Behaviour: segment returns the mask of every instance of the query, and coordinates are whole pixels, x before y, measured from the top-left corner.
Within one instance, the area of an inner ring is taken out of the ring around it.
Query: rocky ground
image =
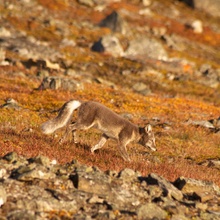
[[[0,159],[0,176],[1,180],[0,191],[0,219],[8,219],[12,220],[17,219],[69,219],[171,219],[175,220],[196,219],[219,219],[220,213],[220,190],[218,186],[212,183],[188,178],[181,177],[172,183],[154,173],[144,176],[134,170],[126,168],[119,172],[109,170],[105,172],[101,171],[96,167],[86,166],[76,161],[73,161],[62,166],[57,164],[56,161],[51,161],[46,157],[41,156],[27,159],[23,157],[19,157],[16,153],[9,153]]]
[[[191,219],[220,219],[219,199],[220,173],[220,16],[220,0],[99,0],[6,0],[0,2],[0,164],[0,213],[3,219],[88,219],[93,218],[132,219]],[[70,99],[94,100],[102,103],[124,117],[141,126],[151,123],[156,136],[157,152],[152,152],[132,143],[128,150],[132,160],[129,164],[122,160],[114,142],[110,142],[93,156],[90,152],[90,147],[98,141],[100,134],[95,130],[77,133],[80,141],[77,145],[69,141],[60,146],[57,141],[62,134],[60,131],[50,136],[43,135],[39,128],[42,123],[56,115],[59,108]],[[51,164],[54,159],[59,164]]]

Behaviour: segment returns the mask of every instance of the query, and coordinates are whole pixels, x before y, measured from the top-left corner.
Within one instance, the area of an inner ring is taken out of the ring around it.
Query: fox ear
[[[146,133],[151,133],[152,131],[152,127],[149,123],[145,128]]]

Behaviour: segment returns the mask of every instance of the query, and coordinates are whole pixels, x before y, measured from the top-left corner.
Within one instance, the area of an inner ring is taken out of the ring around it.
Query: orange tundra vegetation
[[[0,142],[1,148],[0,157],[9,152],[14,151],[22,155],[29,157],[40,155],[45,155],[52,159],[56,159],[59,163],[65,163],[75,159],[88,165],[97,166],[103,170],[113,169],[118,171],[126,167],[138,170],[144,175],[154,172],[167,178],[172,181],[181,176],[212,181],[220,186],[219,171],[211,167],[200,166],[199,164],[207,159],[218,158],[220,153],[220,143],[219,134],[215,134],[206,129],[192,126],[185,125],[184,122],[191,117],[199,119],[201,114],[206,115],[207,119],[219,117],[220,108],[203,102],[181,98],[164,98],[157,96],[152,96],[146,97],[126,91],[120,90],[114,91],[110,88],[96,84],[87,84],[83,90],[77,92],[44,90],[34,90],[40,84],[36,78],[31,81],[15,77],[11,77],[1,74],[0,87],[0,97],[14,97],[23,108],[19,110],[9,109],[1,109],[0,120],[1,125],[0,130]],[[130,144],[128,151],[133,162],[126,162],[121,158],[114,141],[110,141],[100,150],[93,155],[90,151],[90,147],[98,141],[100,135],[97,130],[92,129],[87,132],[77,132],[81,142],[77,144],[71,143],[71,138],[66,142],[62,144],[57,143],[64,130],[58,132],[54,135],[47,136],[42,134],[39,127],[41,123],[55,116],[56,113],[52,113],[49,111],[60,108],[64,102],[72,98],[76,99],[93,100],[103,103],[119,114],[124,113],[129,113],[133,115],[132,122],[143,125],[150,121],[154,117],[160,118],[160,122],[153,122],[154,129],[156,136],[157,152],[151,152],[141,146],[134,144]],[[162,124],[167,122],[171,123],[171,127],[168,131],[161,128]]]
[[[44,69],[34,66],[28,68],[21,63],[29,59],[12,48],[5,48],[5,57],[9,62],[8,66],[0,66],[0,105],[4,104],[6,98],[14,98],[19,104],[21,109],[0,108],[0,157],[12,151],[27,157],[43,155],[56,160],[61,164],[76,160],[85,164],[98,167],[103,170],[114,170],[118,171],[127,167],[139,171],[144,175],[154,172],[172,181],[181,176],[204,180],[212,181],[220,186],[220,170],[211,166],[203,166],[203,162],[213,159],[220,160],[220,134],[202,127],[187,124],[187,120],[207,120],[220,118],[220,85],[215,87],[204,85],[204,77],[202,83],[198,83],[200,79],[196,72],[204,63],[216,69],[220,69],[220,54],[218,49],[220,42],[219,26],[219,19],[206,15],[201,11],[191,9],[179,1],[167,0],[152,1],[145,15],[139,14],[140,10],[148,8],[143,6],[142,1],[134,1],[122,0],[118,2],[111,1],[105,9],[89,7],[74,0],[41,0],[33,1],[36,6],[26,9],[23,4],[29,4],[22,1],[11,0],[4,4],[0,3],[1,25],[6,27],[12,36],[16,33],[24,39],[30,39],[38,45],[46,45],[47,49],[51,48],[60,53],[60,57],[55,62],[60,64],[60,70],[46,70],[49,76],[64,76],[64,72],[69,68],[74,70],[78,73],[73,78],[79,81],[89,75],[89,80],[83,85],[84,89],[73,92],[62,90],[37,90],[42,80],[42,76],[36,75]],[[105,146],[94,154],[91,154],[90,149],[99,139],[100,133],[94,129],[78,132],[80,142],[76,144],[71,142],[71,138],[63,144],[57,143],[65,129],[58,130],[54,135],[44,135],[40,130],[40,125],[57,114],[54,110],[58,110],[69,99],[90,100],[100,102],[119,114],[127,116],[132,122],[143,126],[150,122],[155,132],[157,151],[153,152],[136,144],[129,144],[128,151],[132,162],[125,162],[121,157],[114,141],[107,142]],[[166,50],[169,58],[176,58],[184,61],[176,66],[164,61],[142,57],[136,59],[116,58],[109,54],[92,52],[90,48],[94,42],[99,40],[103,36],[113,32],[108,28],[100,28],[97,24],[113,11],[120,13],[131,34],[125,35],[114,33],[125,50],[134,36],[143,36],[156,38]],[[142,82],[150,87],[152,93],[146,96],[133,92],[133,85],[137,82]],[[196,34],[186,24],[196,19],[202,20],[203,26],[203,34]],[[165,28],[166,33],[165,37],[172,40],[173,45],[169,46],[165,39],[156,32],[161,29]],[[63,39],[67,40],[68,44],[62,44]],[[4,43],[4,39],[0,39],[0,43]],[[99,82],[100,77],[105,83]]]

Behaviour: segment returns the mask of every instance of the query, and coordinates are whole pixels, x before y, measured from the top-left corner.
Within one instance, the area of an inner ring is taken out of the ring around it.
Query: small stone
[[[101,37],[98,41],[94,42],[91,48],[92,51],[101,53],[105,51],[105,49],[102,43],[102,39]]]
[[[16,152],[11,152],[7,154],[2,158],[4,159],[11,163],[12,163],[18,159],[18,156]]]
[[[4,104],[0,106],[0,108],[9,108],[17,110],[20,110],[21,108],[18,103],[17,101],[12,98],[7,98],[9,99],[6,99]]]
[[[94,2],[91,0],[78,0],[79,3],[86,6],[93,7],[94,6]]]
[[[171,220],[189,220],[189,218],[181,214],[174,214],[171,218]]]
[[[101,198],[96,195],[93,195],[88,201],[88,203],[92,204],[97,203],[98,203],[102,204],[104,201],[105,200]]]
[[[65,78],[53,76],[49,76],[51,77],[45,77],[42,81],[39,87],[38,86],[38,90],[51,89],[55,90],[60,89],[62,89],[70,91],[75,91],[80,90],[84,88],[83,83],[77,81],[72,79]]]
[[[146,7],[150,6],[152,2],[152,0],[142,0],[143,5]]]
[[[5,204],[5,203],[7,200],[7,195],[5,189],[4,190],[3,186],[0,185],[0,207]]]
[[[34,157],[36,158],[31,158],[30,161],[33,162],[34,162],[41,165],[48,167],[51,165],[51,162],[49,158],[44,156],[38,155],[40,156]]]
[[[198,34],[203,33],[203,26],[202,21],[198,20],[194,20],[196,21],[193,21],[191,25],[193,29],[194,33],[200,33]]]
[[[137,179],[138,175],[137,174],[134,170],[127,168],[126,168],[120,172],[119,175],[120,178],[123,179],[127,180],[127,179],[131,180],[132,179]]]
[[[5,28],[3,27],[1,27],[0,30],[0,37],[11,37],[11,32]]]
[[[16,210],[14,211],[10,211],[12,212],[8,213],[7,218],[9,220],[17,220],[21,219],[26,220],[36,220],[36,218],[33,211],[27,210]]]
[[[158,198],[162,196],[163,192],[163,190],[158,186],[154,185],[150,185],[149,187],[148,185],[148,192],[150,196],[154,199],[154,198]]]
[[[4,168],[0,168],[0,179],[2,179],[6,176],[7,172],[8,171]]]
[[[183,196],[182,192],[175,187],[172,183],[168,182],[165,178],[161,177],[156,174],[152,173],[153,174],[149,174],[147,178],[147,183],[150,184],[155,185],[159,185],[163,190],[165,196],[172,197],[177,200],[180,201],[182,200]]]
[[[48,77],[49,76],[49,72],[46,70],[42,70],[38,72],[37,75],[38,77],[43,78]]]
[[[210,122],[208,121],[203,120],[199,121],[196,121],[190,120],[185,124],[190,125],[201,126],[202,127],[211,129],[215,129],[214,125]]]
[[[194,192],[193,195],[199,199],[202,203],[206,202],[214,198],[213,195],[207,192],[201,191],[196,191],[198,192]]]
[[[72,40],[65,38],[64,38],[61,43],[63,47],[64,46],[68,46],[75,47],[76,46],[76,42]]]
[[[209,206],[205,203],[196,203],[195,208],[202,210],[206,210],[208,207]]]
[[[1,63],[5,61],[5,57],[6,51],[1,48],[0,49],[0,66],[1,64]]]
[[[122,19],[119,14],[115,11],[114,11],[110,14],[99,23],[99,26],[102,27],[106,27],[110,29],[114,32],[123,32],[123,23]]]
[[[76,76],[77,74],[75,70],[73,69],[67,69],[65,73],[65,75],[70,76]]]
[[[136,83],[133,87],[133,90],[143,95],[146,95],[151,94],[151,90],[150,90],[149,86],[141,82],[138,82],[140,83]]]
[[[20,170],[20,173],[22,174],[18,175],[17,179],[21,181],[32,181],[34,179],[41,179],[46,180],[55,178],[56,175],[54,173],[50,172],[47,171],[45,167],[41,167],[39,166],[33,169],[27,169],[27,171],[25,170],[24,169],[22,173]]]
[[[124,55],[124,51],[120,43],[118,38],[115,36],[111,35],[107,35],[102,37],[102,44],[104,47],[105,52],[110,53],[115,57],[122,56]]]

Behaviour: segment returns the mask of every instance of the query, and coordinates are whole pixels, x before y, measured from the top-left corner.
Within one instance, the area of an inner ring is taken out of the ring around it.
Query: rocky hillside
[[[201,219],[220,219],[219,195],[220,177],[220,8],[220,0],[74,0],[6,0],[0,2],[0,164],[0,213],[3,219],[20,219],[19,214],[24,219],[46,218],[50,219],[93,218],[129,218],[139,219],[143,218],[174,219],[194,218]],[[44,135],[40,130],[40,125],[47,120],[54,117],[62,104],[70,99],[93,100],[101,103],[139,126],[143,126],[149,123],[153,126],[156,139],[157,151],[153,152],[134,143],[127,148],[132,162],[123,161],[114,141],[109,141],[103,148],[92,155],[90,149],[100,139],[100,132],[94,129],[84,132],[80,130],[77,134],[79,143],[75,144],[69,140],[61,145],[57,142],[62,135],[62,129],[51,135]],[[59,164],[53,165],[49,162],[54,160]],[[45,156],[47,162],[41,162]]]
[[[33,158],[27,159],[20,157],[15,153],[9,153],[0,159],[0,176],[2,183],[0,186],[0,211],[1,219],[83,219],[174,219],[172,220],[187,219],[219,219],[220,189],[215,184],[183,177],[179,178],[173,183],[170,182],[154,173],[144,176],[139,173],[127,168],[119,172],[109,170],[105,172],[100,171],[97,167],[92,167],[83,165],[76,161],[61,166],[45,157],[40,156]]]

